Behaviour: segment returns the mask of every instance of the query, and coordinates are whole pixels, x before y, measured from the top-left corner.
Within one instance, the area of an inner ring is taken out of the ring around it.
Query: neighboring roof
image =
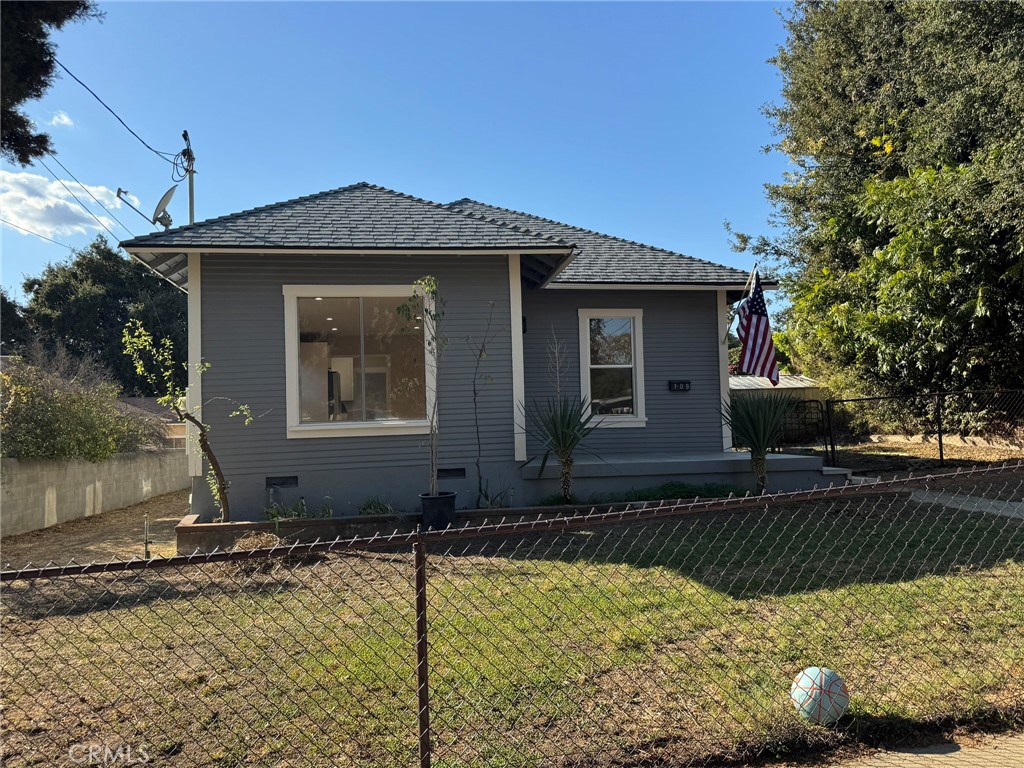
[[[576,245],[577,256],[551,284],[645,284],[743,286],[748,278],[748,272],[656,247],[581,228],[522,212],[489,205],[465,198],[448,204],[451,209],[490,217],[507,224],[521,226],[551,237],[569,240]],[[774,287],[774,281],[763,280],[764,287]]]
[[[767,377],[740,375],[733,375],[729,377],[729,390],[771,390],[817,388],[821,385],[814,379],[802,375],[790,374],[780,374],[778,386],[773,386]]]
[[[373,250],[420,249],[549,251],[557,255],[547,260],[550,273],[571,255],[572,243],[532,232],[528,227],[504,224],[486,215],[456,212],[439,204],[362,182],[352,185],[138,237],[120,243],[122,247],[180,286],[187,282],[185,249],[222,248],[260,251],[346,249]]]
[[[162,421],[175,423],[179,420],[168,407],[161,405],[156,397],[120,397],[118,399],[122,406],[129,410],[140,411],[145,413],[150,416],[154,416]]]

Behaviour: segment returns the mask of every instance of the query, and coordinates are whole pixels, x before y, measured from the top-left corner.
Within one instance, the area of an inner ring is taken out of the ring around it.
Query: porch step
[[[867,477],[851,475],[848,479],[848,485],[856,485],[871,484],[881,482],[882,478],[880,476],[872,477]]]
[[[879,482],[881,478],[877,477],[869,477],[857,476],[853,474],[853,470],[840,467],[832,467],[826,466],[821,469],[822,476],[841,476],[844,480],[846,485],[859,485]]]

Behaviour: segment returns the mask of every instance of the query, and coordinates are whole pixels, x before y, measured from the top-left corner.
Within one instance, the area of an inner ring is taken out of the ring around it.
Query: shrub
[[[731,428],[734,447],[748,449],[751,454],[751,463],[759,493],[765,493],[767,478],[767,454],[776,447],[781,441],[786,418],[793,409],[796,401],[785,393],[779,392],[756,397],[739,397],[723,403],[721,413],[724,420]]]
[[[300,496],[299,500],[290,505],[276,502],[263,510],[264,516],[271,521],[277,521],[299,519],[316,519],[332,517],[333,512],[330,497],[325,497],[318,506],[314,508],[307,505],[305,498]]]
[[[358,508],[358,515],[381,515],[392,516],[398,514],[393,506],[384,497],[376,496],[367,500]]]
[[[573,477],[574,453],[579,450],[596,456],[594,452],[582,446],[583,441],[597,428],[599,421],[595,421],[595,415],[586,398],[580,399],[570,396],[557,396],[541,401],[534,400],[525,408],[526,432],[537,440],[543,449],[538,477],[542,475],[549,459],[553,455],[560,464],[560,487],[563,503],[571,503],[573,496]]]
[[[98,364],[88,360],[76,360],[62,351],[44,353],[34,349],[26,358],[7,361],[0,376],[0,423],[2,456],[23,459],[82,459],[100,463],[117,453],[135,451],[146,446],[163,447],[162,426],[157,419],[124,409],[118,402],[120,388]]]

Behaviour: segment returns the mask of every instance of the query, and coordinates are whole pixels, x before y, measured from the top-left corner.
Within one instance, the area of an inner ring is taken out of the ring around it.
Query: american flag
[[[758,274],[755,269],[753,277],[753,285],[750,296],[739,305],[739,322],[737,333],[742,345],[742,352],[739,363],[740,370],[747,374],[768,377],[774,386],[779,383],[779,371],[764,297]]]

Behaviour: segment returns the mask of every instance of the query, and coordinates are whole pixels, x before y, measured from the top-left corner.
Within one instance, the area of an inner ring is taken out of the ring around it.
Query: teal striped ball
[[[831,725],[840,719],[845,712],[850,699],[845,681],[835,672],[825,667],[808,667],[796,675],[791,686],[790,697],[799,715],[812,723],[823,725]]]

